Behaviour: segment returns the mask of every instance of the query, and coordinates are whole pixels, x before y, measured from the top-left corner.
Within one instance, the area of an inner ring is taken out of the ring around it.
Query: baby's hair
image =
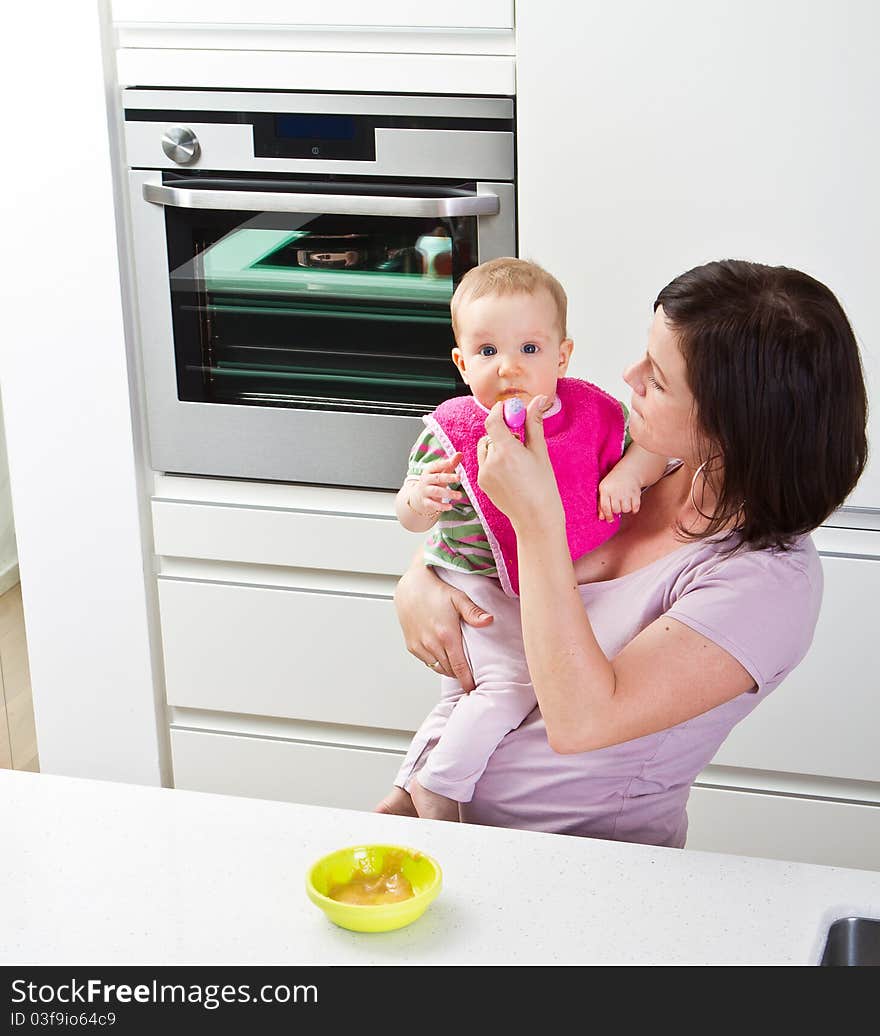
[[[461,306],[467,302],[489,295],[501,296],[519,294],[533,294],[542,289],[546,289],[555,303],[559,329],[563,338],[567,337],[567,296],[562,286],[556,278],[536,263],[512,257],[500,257],[481,264],[468,271],[461,280],[451,299],[451,310],[453,331],[458,337],[458,316]]]

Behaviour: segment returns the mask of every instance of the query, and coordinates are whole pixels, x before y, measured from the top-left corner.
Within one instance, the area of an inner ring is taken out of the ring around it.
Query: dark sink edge
[[[860,911],[848,913],[833,920],[826,930],[821,954],[817,962],[818,966],[832,967],[837,966],[880,966],[880,917]]]
[[[809,966],[821,966],[829,931],[832,925],[837,921],[852,917],[873,918],[880,917],[880,903],[876,902],[866,903],[855,903],[851,901],[843,901],[831,905],[822,910],[816,921],[812,942],[804,963]]]

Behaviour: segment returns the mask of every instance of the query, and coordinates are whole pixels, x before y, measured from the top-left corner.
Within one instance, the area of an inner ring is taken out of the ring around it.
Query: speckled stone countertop
[[[813,964],[819,961],[830,921],[851,914],[880,917],[880,873],[377,815],[350,811],[0,770],[0,829],[4,834],[4,879],[0,884],[0,962],[11,964],[200,964]],[[375,935],[353,933],[334,927],[304,894],[304,875],[313,860],[333,849],[366,841],[410,845],[437,858],[444,872],[444,891],[421,919],[406,929]]]

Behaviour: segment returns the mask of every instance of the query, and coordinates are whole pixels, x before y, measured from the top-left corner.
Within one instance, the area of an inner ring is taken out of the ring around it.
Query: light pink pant
[[[518,726],[535,708],[536,700],[522,648],[519,600],[503,597],[496,579],[437,567],[434,571],[449,584],[463,590],[476,603],[494,615],[494,622],[487,627],[475,628],[462,622],[464,645],[476,685],[474,692],[465,694],[456,680],[444,677],[441,681],[441,699],[418,729],[394,783],[406,790],[415,774],[423,787],[462,803],[469,802],[492,754],[503,737]]]

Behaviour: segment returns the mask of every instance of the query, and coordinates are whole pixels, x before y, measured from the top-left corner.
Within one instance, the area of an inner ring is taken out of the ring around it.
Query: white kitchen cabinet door
[[[519,255],[539,261],[560,278],[569,295],[569,328],[576,344],[570,371],[629,399],[620,372],[643,352],[655,297],[668,281],[691,267],[716,259],[739,258],[798,267],[823,281],[838,295],[862,344],[873,407],[870,430],[875,456],[849,504],[880,509],[880,309],[877,305],[877,243],[880,238],[880,135],[878,131],[880,4],[870,0],[834,4],[819,0],[746,0],[725,4],[694,1],[598,0],[516,0]]]
[[[436,27],[505,28],[513,26],[513,0],[447,0],[441,5],[421,7],[408,0],[374,0],[368,6],[360,0],[325,0],[319,5],[298,0],[253,0],[244,7],[239,0],[213,0],[209,5],[203,0],[110,0],[114,22],[202,24],[269,25],[339,25],[388,27],[403,26]]]
[[[876,654],[878,602],[880,598],[880,560],[833,557],[822,557],[825,587],[821,614],[812,647],[803,663],[732,732],[713,760],[713,764],[866,781],[880,782],[880,681],[877,674]]]
[[[354,51],[322,52],[212,49],[150,49],[142,47],[126,47],[116,51],[118,82],[120,86],[165,86],[172,83],[176,88],[286,90],[399,93],[404,84],[407,91],[424,94],[457,94],[510,96],[515,93],[515,63],[512,56],[502,55],[422,53],[410,54],[361,53]]]
[[[712,788],[694,787],[688,805],[689,825],[686,848],[842,867],[880,870],[880,806]]]
[[[394,491],[345,488],[287,483],[171,475],[154,472],[152,499],[156,501],[222,506],[234,506],[273,510],[381,518],[396,520]]]
[[[397,752],[172,728],[171,735],[175,787],[179,789],[294,802],[340,808],[371,810],[390,788],[403,756]],[[695,787],[689,801],[688,849],[866,869],[880,869],[880,807],[759,793]]]
[[[233,505],[218,506],[163,500],[152,500],[155,554],[161,556],[399,576],[405,571],[422,540],[402,528],[396,518],[367,517]]]
[[[416,730],[439,696],[440,679],[406,652],[390,599],[162,578],[158,580],[168,704],[181,707],[405,731]]]
[[[175,788],[239,796],[270,799],[341,808],[371,810],[388,792],[403,757],[401,753],[221,734],[171,728],[171,739]]]

